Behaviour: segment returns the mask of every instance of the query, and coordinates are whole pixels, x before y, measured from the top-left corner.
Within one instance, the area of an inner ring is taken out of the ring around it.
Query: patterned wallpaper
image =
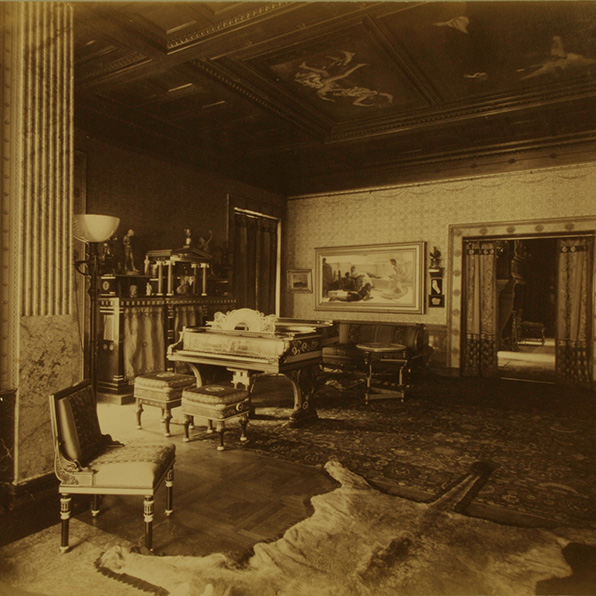
[[[435,245],[441,252],[446,282],[448,278],[449,250],[449,225],[478,223],[513,222],[596,215],[596,162],[591,164],[436,182],[339,194],[298,197],[289,200],[287,224],[285,232],[285,267],[303,269],[314,268],[315,247],[393,243],[424,240],[427,244],[427,254]],[[427,309],[426,315],[314,311],[314,294],[286,294],[283,315],[302,318],[352,318],[372,320],[401,320],[443,326],[447,324],[447,307]],[[444,287],[446,295],[450,288]]]

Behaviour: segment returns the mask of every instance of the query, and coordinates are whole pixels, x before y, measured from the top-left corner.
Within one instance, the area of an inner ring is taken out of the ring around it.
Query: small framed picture
[[[300,292],[305,293],[312,293],[312,270],[308,269],[293,269],[287,271],[287,286],[289,292],[298,293]]]

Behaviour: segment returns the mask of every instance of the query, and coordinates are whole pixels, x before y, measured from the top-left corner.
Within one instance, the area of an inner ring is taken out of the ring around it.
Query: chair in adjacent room
[[[99,515],[99,495],[136,495],[144,497],[145,545],[149,551],[153,549],[154,493],[165,480],[166,488],[166,515],[173,513],[173,474],[175,458],[175,446],[171,444],[151,444],[138,442],[124,445],[101,433],[97,412],[96,400],[89,380],[50,395],[50,408],[52,432],[54,445],[54,466],[59,485],[62,533],[60,550],[65,553],[69,548],[69,521],[71,514],[71,495],[84,494],[93,496],[92,515]]]

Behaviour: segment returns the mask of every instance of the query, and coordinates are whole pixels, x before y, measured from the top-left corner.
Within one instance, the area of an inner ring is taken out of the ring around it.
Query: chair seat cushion
[[[187,415],[203,417],[214,420],[223,420],[242,415],[247,417],[250,407],[249,393],[244,389],[238,389],[229,384],[217,384],[185,389],[182,395],[182,411]]]
[[[174,461],[175,457],[175,445],[171,444],[163,445],[138,442],[120,446],[109,447],[105,452],[89,462],[88,467],[96,472],[93,477],[93,485],[102,488],[114,487],[123,488],[142,488],[153,489]]]
[[[327,358],[332,358],[344,360],[348,360],[363,361],[364,357],[362,352],[354,345],[350,344],[333,344],[335,345],[326,346],[322,348],[323,361]]]
[[[539,330],[543,330],[545,327],[544,323],[539,322],[523,321],[522,320],[521,325],[523,328]]]
[[[363,364],[365,360],[364,352],[352,344],[335,344],[335,345],[323,347],[322,354],[324,364],[352,363],[357,364]],[[405,350],[396,350],[398,351],[375,355],[378,358],[401,358],[405,359]]]
[[[215,384],[185,389],[182,394],[183,404],[185,401],[191,403],[211,405],[226,405],[238,402],[248,398],[248,392],[244,389],[238,389],[230,384]]]
[[[191,375],[186,375],[167,371],[165,372],[154,373],[137,376],[134,381],[135,390],[138,388],[163,391],[165,393],[193,385],[195,382],[195,377]]]

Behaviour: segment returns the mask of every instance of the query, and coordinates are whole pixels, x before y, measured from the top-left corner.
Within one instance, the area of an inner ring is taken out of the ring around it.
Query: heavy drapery
[[[463,324],[462,335],[462,374],[488,377],[497,376],[498,370],[497,347],[497,303],[496,280],[496,246],[494,241],[466,241],[464,245],[464,292],[463,301],[464,311],[462,319]]]
[[[125,309],[123,314],[124,330],[124,371],[126,379],[131,379],[140,374],[145,374],[164,370],[165,354],[164,330],[165,326],[163,305],[157,305],[140,306],[133,309]]]
[[[274,314],[276,307],[277,247],[277,232],[278,220],[266,217],[261,217],[241,211],[235,211],[234,218],[235,229],[234,246],[234,291],[238,308],[251,308],[267,314]]]
[[[556,352],[556,373],[566,382],[584,386],[592,386],[592,352],[591,347],[592,325],[592,298],[593,238],[559,238],[558,291]]]

